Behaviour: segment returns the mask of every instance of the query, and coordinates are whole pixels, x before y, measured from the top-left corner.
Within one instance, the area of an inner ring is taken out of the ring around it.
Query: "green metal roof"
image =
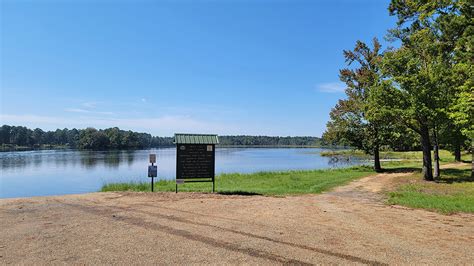
[[[218,144],[219,142],[218,137],[217,135],[207,134],[186,134],[176,133],[174,137],[174,143],[177,144]]]

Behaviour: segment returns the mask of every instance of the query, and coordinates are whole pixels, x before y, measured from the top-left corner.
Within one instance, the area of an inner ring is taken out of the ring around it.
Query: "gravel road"
[[[246,196],[190,193],[93,193],[89,194],[0,200],[0,264],[219,264],[470,264],[474,263],[474,215],[469,214],[443,215],[427,211],[384,205],[381,193],[398,174],[380,174],[364,178],[325,194],[283,197]]]

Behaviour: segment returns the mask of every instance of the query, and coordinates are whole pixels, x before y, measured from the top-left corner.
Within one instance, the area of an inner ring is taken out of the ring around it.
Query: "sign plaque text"
[[[215,153],[213,145],[191,144],[179,144],[179,147],[177,151],[177,179],[187,179],[214,178],[215,160]]]

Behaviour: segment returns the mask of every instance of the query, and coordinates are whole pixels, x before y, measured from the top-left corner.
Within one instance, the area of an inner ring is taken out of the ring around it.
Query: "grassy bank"
[[[11,144],[1,144],[0,148],[0,152],[19,151],[41,150],[45,150],[62,149],[66,149],[70,148],[69,146],[65,145],[48,145],[46,144],[42,145],[26,146],[22,146]]]
[[[423,156],[421,151],[408,151],[404,152],[388,151],[380,151],[380,157],[382,160],[387,159],[391,160],[395,159],[404,160],[422,160]],[[364,153],[363,151],[357,150],[336,150],[332,151],[327,151],[321,152],[321,156],[332,157],[352,157],[368,159],[373,159],[373,157]],[[440,162],[454,162],[454,158],[453,154],[449,151],[445,150],[439,150]],[[466,153],[462,153],[462,159],[467,161],[471,161],[471,155]]]
[[[443,169],[441,179],[436,182],[431,182],[423,181],[421,174],[417,173],[406,177],[401,177],[396,181],[400,183],[396,190],[388,193],[388,203],[406,206],[414,208],[420,208],[432,210],[448,214],[458,212],[467,212],[474,213],[474,180],[471,176],[471,169],[466,168],[462,169]]]
[[[458,212],[465,212],[474,213],[474,181],[471,177],[470,165],[462,164],[449,169],[441,169],[441,178],[436,182],[428,182],[423,180],[421,173],[421,163],[418,159],[421,155],[417,152],[410,152],[402,157],[411,158],[398,161],[390,161],[382,162],[382,167],[388,172],[401,172],[412,171],[412,175],[395,177],[394,182],[395,188],[387,193],[387,203],[431,210],[447,214]],[[298,171],[268,172],[263,172],[248,174],[223,174],[216,177],[216,192],[223,194],[260,195],[271,195],[275,196],[299,194],[317,194],[348,183],[353,180],[376,173],[369,166],[360,166],[342,169]],[[104,185],[101,191],[151,191],[150,183],[117,183]],[[212,188],[211,183],[189,183],[178,186],[181,192],[210,192]],[[154,191],[175,191],[175,180],[165,181],[155,182]],[[451,163],[455,160],[449,152],[443,151],[441,155],[443,164]]]
[[[296,171],[272,172],[263,172],[248,174],[223,174],[216,177],[216,192],[224,194],[239,194],[250,195],[254,194],[269,195],[285,195],[296,194],[319,193],[347,183],[353,180],[374,173],[369,167],[360,166],[342,169],[324,170]],[[150,191],[150,183],[117,183],[113,184],[107,184],[103,186],[101,191]],[[206,192],[210,192],[212,187],[211,183],[189,183],[178,186],[180,191]],[[155,182],[154,191],[175,191],[175,180],[163,181]]]

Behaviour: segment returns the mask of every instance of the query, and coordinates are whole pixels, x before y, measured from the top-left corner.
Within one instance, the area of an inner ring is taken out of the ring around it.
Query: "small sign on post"
[[[149,157],[149,161],[151,164],[152,165],[148,166],[148,177],[151,177],[151,190],[153,193],[154,189],[154,177],[157,177],[157,166],[153,164],[157,163],[156,162],[156,154],[150,154]]]
[[[157,177],[157,166],[155,165],[150,165],[152,166],[148,166],[148,177]]]
[[[149,154],[149,162],[152,164],[156,163],[156,154]]]

